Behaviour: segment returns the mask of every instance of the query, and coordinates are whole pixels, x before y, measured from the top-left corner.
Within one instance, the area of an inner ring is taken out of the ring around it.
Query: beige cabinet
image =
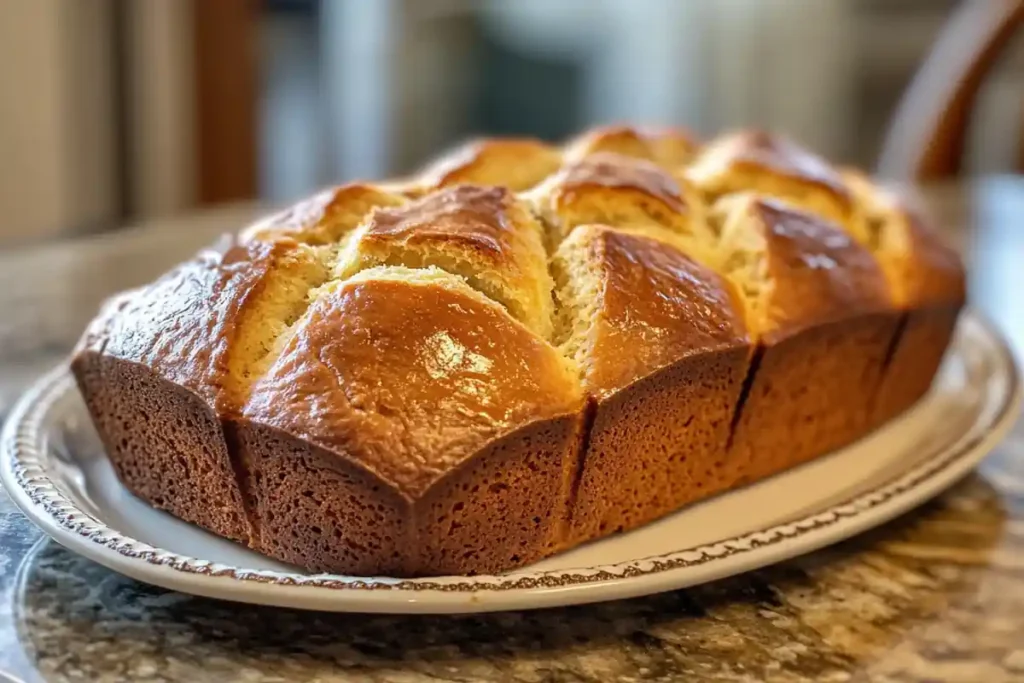
[[[0,0],[0,247],[110,229],[129,219],[137,220],[171,215],[195,206],[197,179],[193,1],[185,0]]]
[[[105,224],[116,214],[119,190],[116,174],[116,152],[113,104],[112,37],[110,33],[112,0],[0,0],[0,221],[0,244],[89,230]]]

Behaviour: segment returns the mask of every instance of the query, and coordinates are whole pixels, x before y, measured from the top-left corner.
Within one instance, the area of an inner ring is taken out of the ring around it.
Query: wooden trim
[[[1024,126],[1018,130],[1017,150],[1015,162],[1016,162],[1015,170],[1019,173],[1024,173]],[[1020,113],[1024,115],[1024,107],[1021,106]],[[1024,121],[1024,116],[1019,120]]]
[[[253,198],[257,193],[257,30],[259,3],[254,0],[192,0],[193,11],[197,163],[197,198],[200,203],[206,204]]]
[[[123,174],[126,204],[131,218],[139,219],[172,214],[192,207],[196,204],[197,176],[195,121],[192,6],[179,0],[118,0],[120,21],[122,25],[121,67],[124,153]]]
[[[968,124],[982,83],[1024,21],[1024,0],[964,0],[947,23],[933,49],[902,100],[884,145],[879,170],[883,176],[903,180],[926,180],[943,178],[957,174],[961,168]]]

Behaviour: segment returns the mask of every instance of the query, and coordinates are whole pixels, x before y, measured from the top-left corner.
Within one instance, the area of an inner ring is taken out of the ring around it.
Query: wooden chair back
[[[934,180],[957,175],[961,168],[968,126],[982,84],[1024,21],[1024,0],[964,0],[947,22],[933,48],[902,99],[884,143],[878,170],[880,176],[902,181]]]

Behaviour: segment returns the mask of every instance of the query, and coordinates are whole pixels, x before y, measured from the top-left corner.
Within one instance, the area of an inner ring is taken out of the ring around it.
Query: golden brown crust
[[[436,483],[416,504],[413,516],[417,524],[412,536],[417,559],[417,574],[463,574],[500,572],[534,562],[565,547],[565,525],[575,481],[576,454],[581,438],[581,414],[574,414],[536,421],[489,443],[461,466]]]
[[[934,305],[962,306],[966,300],[966,273],[962,262],[955,252],[945,244],[920,216],[915,213],[907,213],[907,227],[911,242],[911,258],[904,264],[905,270],[901,276],[907,284],[905,302],[909,307],[923,307]]]
[[[420,186],[424,190],[437,189],[459,184],[492,185],[504,186],[513,191],[527,190],[557,170],[561,162],[561,154],[556,148],[539,140],[530,138],[478,139],[466,143],[427,167],[421,174]]]
[[[571,160],[577,160],[595,153],[608,152],[648,160],[659,164],[666,168],[674,169],[691,160],[698,148],[698,144],[692,134],[677,128],[663,127],[640,127],[621,125],[612,125],[594,129],[575,138],[566,146],[566,156]]]
[[[556,186],[560,204],[572,203],[573,196],[589,189],[624,190],[638,192],[662,203],[670,212],[683,213],[687,208],[680,185],[672,176],[656,165],[641,159],[626,159],[619,155],[604,152],[593,154],[565,166],[558,177]]]
[[[416,268],[436,266],[463,277],[472,285],[503,305],[518,319],[544,338],[549,338],[551,329],[551,280],[547,268],[541,226],[507,188],[458,185],[437,192],[399,207],[375,211],[355,237],[339,265],[340,275],[348,276],[363,268],[379,265],[401,265]]]
[[[721,137],[706,146],[686,173],[702,190],[714,198],[733,193],[751,191],[782,199],[799,207],[816,212],[857,232],[862,228],[856,224],[859,219],[851,192],[840,173],[822,159],[782,136],[770,134],[763,131],[747,131]]]
[[[288,249],[286,244],[254,244],[232,248],[223,255],[206,253],[182,265],[118,304],[117,313],[109,319],[104,345],[88,349],[145,366],[167,381],[187,388],[214,406],[221,405],[221,389],[227,373],[228,340],[236,328],[236,322],[242,308],[271,268],[275,257]]]
[[[867,313],[893,310],[883,271],[870,252],[833,224],[774,200],[751,196],[733,208],[750,222],[749,229],[763,236],[765,243],[766,277],[771,290],[763,315],[748,319],[760,338],[770,341],[790,336],[810,327]]]
[[[893,296],[898,305],[905,308],[915,308],[935,306],[962,306],[966,298],[966,278],[963,265],[956,253],[945,244],[926,218],[924,211],[904,192],[900,192],[896,188],[876,185],[858,171],[847,171],[845,175],[863,207],[870,237],[868,246],[873,249],[887,275]]]
[[[869,250],[834,224],[775,200],[750,196],[735,200],[732,235],[737,240],[754,235],[763,237],[763,282],[747,281],[747,287],[760,286],[757,296],[759,310],[747,316],[759,342],[746,382],[748,389],[735,410],[725,480],[737,483],[754,481],[855,441],[870,429],[873,411],[892,345],[899,331],[902,314],[893,304],[882,269]]]
[[[576,314],[592,320],[586,345],[577,356],[584,369],[584,386],[591,398],[590,423],[569,530],[569,544],[637,526],[723,488],[717,476],[727,444],[731,416],[740,395],[751,352],[738,294],[729,282],[661,240],[599,226],[580,226],[561,247],[556,258],[575,262],[563,265],[598,281],[594,298],[576,295],[587,309]]]
[[[906,318],[889,361],[875,414],[875,422],[880,424],[902,414],[928,392],[954,336],[959,315],[966,303],[966,274],[961,261],[922,220],[920,214],[908,207],[906,211],[906,223],[911,245],[911,257],[900,262],[904,269],[896,272],[904,283]]]
[[[889,358],[872,416],[873,426],[885,423],[909,409],[929,391],[954,335],[961,306],[952,304],[943,306],[939,305],[912,310],[906,314]]]
[[[507,189],[462,185],[425,197],[400,208],[378,211],[368,218],[365,232],[360,238],[366,242],[422,246],[427,248],[457,244],[481,257],[496,261],[509,258],[512,248],[510,237],[515,231],[510,214],[511,193]]]
[[[822,159],[787,138],[762,131],[747,131],[721,137],[705,147],[691,169],[693,175],[708,181],[730,172],[747,171],[768,176],[776,175],[801,183],[817,186],[834,196],[837,202],[851,203],[850,193],[838,171]],[[721,178],[722,183],[728,185],[727,178]],[[748,190],[757,188],[743,187]]]
[[[691,161],[699,151],[700,145],[696,137],[692,132],[673,127],[649,127],[639,129],[645,135],[654,151],[655,160],[664,167],[674,170]]]
[[[508,316],[503,309],[462,292],[457,286],[443,287],[433,283],[372,280],[343,285],[316,301],[267,375],[256,384],[245,410],[246,419],[298,436],[372,471],[412,500],[491,441],[528,423],[578,411],[580,398],[578,385],[559,353]]]
[[[287,278],[301,258],[316,262],[309,248],[291,241],[235,245],[223,253],[206,251],[146,287],[111,299],[96,324],[83,338],[71,366],[119,477],[137,495],[181,518],[237,541],[250,542],[250,529],[236,463],[221,421],[239,413],[247,384],[244,357],[255,326],[264,324],[260,314],[279,279]]]
[[[145,288],[137,288],[117,293],[103,301],[96,316],[89,324],[77,343],[72,356],[85,352],[91,351],[97,353],[102,353],[115,320],[130,303],[133,298],[142,292]]]
[[[255,242],[232,247],[222,254],[207,251],[149,285],[115,302],[116,312],[106,318],[104,340],[93,339],[88,350],[146,366],[162,378],[192,391],[218,410],[230,413],[241,408],[249,380],[246,376],[252,363],[271,350],[250,343],[262,327],[279,321],[267,320],[268,302],[283,290],[284,307],[304,310],[307,288],[328,277],[315,252],[305,245],[287,240],[270,242]],[[299,286],[289,287],[295,281]]]
[[[742,315],[742,303],[731,284],[669,245],[647,237],[620,232],[598,226],[584,226],[592,271],[601,280],[599,312],[596,319],[586,377],[586,387],[599,395],[610,394],[651,373],[691,355],[709,354],[720,350],[749,344]]]
[[[907,409],[927,391],[947,348],[965,297],[963,267],[910,203],[855,174],[840,172],[785,139],[756,132],[714,140],[702,153],[687,134],[617,126],[591,131],[558,150],[536,140],[488,140],[471,143],[413,179],[336,187],[250,227],[222,251],[206,251],[154,283],[110,300],[80,342],[71,367],[119,477],[131,491],[160,508],[275,558],[314,570],[405,576],[505,571],[614,531],[633,528],[701,498],[777,472],[846,444]]]
[[[591,223],[608,224],[616,227],[637,226],[655,226],[683,235],[703,229],[703,205],[695,191],[682,180],[649,161],[607,152],[598,152],[569,164],[530,193],[530,199],[552,229],[551,241],[556,244],[569,235],[576,226]]]
[[[966,273],[959,259],[927,222],[923,211],[907,194],[895,188],[875,185],[860,173],[848,171],[847,176],[865,210],[874,250],[887,275],[895,303],[905,313],[891,348],[872,418],[873,425],[881,424],[904,412],[928,392],[954,334],[958,317],[966,299]]]
[[[898,332],[899,313],[859,312],[846,317],[830,316],[831,320],[802,328],[799,332],[763,340],[748,377],[749,391],[736,409],[730,447],[727,454],[725,479],[736,484],[749,483],[802,463],[848,444],[865,435],[872,427],[872,411],[880,386],[893,336]]]
[[[778,283],[772,303],[772,330],[766,332],[765,337],[783,336],[817,323],[830,321],[838,317],[851,317],[864,313],[888,310],[891,305],[883,273],[871,254],[838,229],[805,213],[791,210],[770,200],[758,202],[758,210],[768,236],[769,270],[773,279]]]
[[[237,429],[239,447],[251,473],[250,500],[255,529],[253,547],[268,556],[312,570],[359,576],[421,576],[499,572],[541,559],[564,546],[566,510],[572,479],[572,456],[579,439],[579,416],[572,415],[534,422],[493,441],[441,479],[417,501],[411,503],[371,472],[307,441],[269,427],[242,420]]]
[[[258,241],[293,240],[313,245],[326,245],[338,242],[343,236],[355,228],[374,208],[399,206],[405,199],[398,193],[363,183],[352,183],[323,191],[276,214],[255,223],[241,232],[241,242]]]

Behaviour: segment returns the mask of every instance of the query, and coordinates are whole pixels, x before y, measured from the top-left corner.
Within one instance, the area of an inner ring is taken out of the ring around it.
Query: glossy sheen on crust
[[[633,528],[716,491],[781,470],[857,438],[920,395],[945,347],[959,307],[942,305],[938,318],[894,304],[891,285],[930,291],[943,283],[918,286],[867,239],[867,199],[847,192],[845,202],[818,181],[836,171],[771,137],[746,139],[746,152],[776,166],[725,165],[714,175],[696,173],[729,141],[713,142],[693,167],[677,166],[680,138],[634,130],[603,130],[583,136],[563,150],[489,140],[453,163],[451,179],[410,178],[397,185],[344,185],[244,231],[240,245],[202,256],[149,287],[109,306],[85,338],[74,370],[119,474],[128,487],[155,505],[284,561],[326,571],[418,575],[502,571],[616,530]],[[489,182],[530,185],[543,171],[527,161],[526,148],[572,160],[521,195]],[[706,216],[704,197],[750,192],[739,221]],[[197,512],[212,470],[220,496],[209,516]],[[896,402],[878,400],[885,382],[909,387]],[[925,263],[940,262],[925,246],[906,249]],[[481,181],[476,186],[455,180],[460,168]]]
[[[367,184],[353,183],[320,192],[312,197],[254,224],[241,233],[242,242],[257,240],[267,241],[290,239],[314,245],[327,245],[338,241],[344,235],[356,227],[373,208],[397,206],[405,201],[402,196]]]
[[[472,285],[506,307],[511,313],[543,338],[550,337],[552,283],[547,267],[541,225],[507,188],[458,184],[399,207],[374,211],[354,238],[340,265],[343,275],[348,276],[362,268],[383,264],[415,267],[436,266],[463,277]]]
[[[885,279],[880,266],[869,251],[859,245],[849,236],[830,223],[772,200],[753,201],[752,210],[768,242],[767,251],[770,276],[776,284],[771,303],[768,326],[760,332],[762,337],[770,340],[788,336],[812,326],[871,312],[891,311],[892,307]]]
[[[911,307],[947,304],[962,306],[966,300],[966,275],[963,264],[955,252],[939,239],[916,213],[908,212],[906,219],[911,243],[910,258],[904,262],[904,271],[897,276],[905,283],[905,303]]]
[[[767,278],[772,284],[766,312],[757,328],[758,347],[746,381],[747,391],[734,416],[724,476],[735,485],[761,479],[853,442],[871,430],[873,412],[886,369],[887,360],[899,331],[902,313],[894,307],[882,268],[868,250],[833,223],[774,200],[753,198],[743,208],[764,238]]]
[[[131,305],[132,301],[142,293],[143,287],[118,293],[106,299],[101,305],[100,309],[95,318],[90,322],[76,346],[74,355],[87,351],[101,353],[105,348],[106,342],[115,319],[123,309]]]
[[[760,131],[748,131],[723,137],[705,147],[686,174],[697,183],[715,196],[747,190],[753,190],[798,201],[808,191],[820,193],[824,200],[834,206],[837,217],[849,218],[853,206],[853,197],[840,173],[818,156],[806,150],[785,137]]]
[[[167,381],[189,389],[214,406],[224,408],[222,388],[227,374],[227,357],[242,309],[275,263],[276,258],[291,248],[287,243],[271,244],[256,243],[234,247],[223,255],[207,252],[179,267],[129,298],[117,302],[117,313],[108,318],[102,344],[88,349],[98,353],[144,365]]]
[[[423,494],[432,484],[487,443],[527,423],[578,411],[581,400],[578,385],[555,350],[509,317],[500,307],[455,289],[420,283],[370,280],[341,286],[316,302],[273,367],[254,388],[244,418],[296,435],[365,467],[411,499]]]
[[[963,264],[957,254],[941,240],[924,216],[923,210],[911,201],[886,188],[879,188],[873,195],[883,213],[880,219],[898,222],[899,231],[903,233],[903,251],[892,260],[890,279],[898,285],[894,288],[898,296],[898,303],[906,308],[951,305],[957,307],[962,306],[966,299],[966,275]]]
[[[434,244],[457,244],[492,262],[510,261],[514,236],[519,229],[514,223],[511,194],[506,188],[462,185],[441,191],[403,206],[374,212],[368,219],[365,233],[359,238],[368,242],[428,247]]]
[[[591,316],[594,320],[584,358],[586,369],[584,384],[593,401],[588,439],[570,522],[570,542],[578,542],[637,527],[683,505],[720,491],[726,484],[718,474],[729,439],[730,420],[739,399],[753,349],[742,318],[742,305],[733,285],[661,240],[599,226],[580,226],[562,247],[584,246],[587,269],[601,284]]]
[[[595,129],[577,137],[568,144],[566,154],[570,159],[575,160],[595,153],[608,152],[650,160],[670,169],[677,168],[691,159],[699,147],[695,138],[690,134],[679,129],[614,125]]]
[[[905,313],[893,347],[874,409],[873,423],[881,424],[904,412],[928,392],[954,334],[959,314],[966,301],[966,275],[962,264],[953,251],[945,245],[924,218],[923,210],[909,199],[888,188],[875,188],[864,196],[869,220],[873,220],[881,231],[880,260],[887,273],[896,303]],[[862,192],[873,189],[862,181],[854,186]]]
[[[423,173],[423,188],[434,189],[464,183],[480,185],[500,185],[515,191],[527,190],[557,170],[561,162],[561,155],[558,149],[539,140],[528,138],[509,138],[476,140],[468,142],[431,165]]]
[[[656,165],[641,159],[623,159],[620,155],[608,153],[595,153],[578,161],[567,164],[553,180],[554,203],[558,206],[571,205],[577,194],[591,189],[622,190],[639,192],[664,204],[668,210],[679,213],[685,211],[687,207],[678,182],[670,175]]]
[[[674,175],[650,161],[606,152],[600,152],[567,164],[560,172],[532,190],[526,195],[550,227],[550,242],[556,244],[570,234],[576,226],[589,223],[599,223],[619,228],[632,226],[655,227],[683,235],[704,231],[704,206],[695,189],[680,175]]]
[[[728,348],[750,345],[742,315],[742,303],[730,283],[667,244],[642,236],[623,233],[597,226],[585,226],[593,261],[593,268],[603,283],[599,313],[595,325],[593,355],[587,378],[588,388],[601,394],[615,391],[670,364],[692,355],[708,354]]]
[[[899,307],[907,309],[924,306],[961,306],[966,298],[966,278],[963,265],[955,252],[939,238],[931,221],[926,219],[924,210],[907,191],[901,191],[894,186],[876,185],[859,171],[846,169],[843,174],[862,206],[866,227],[866,243],[873,251],[886,273],[894,301]]]

